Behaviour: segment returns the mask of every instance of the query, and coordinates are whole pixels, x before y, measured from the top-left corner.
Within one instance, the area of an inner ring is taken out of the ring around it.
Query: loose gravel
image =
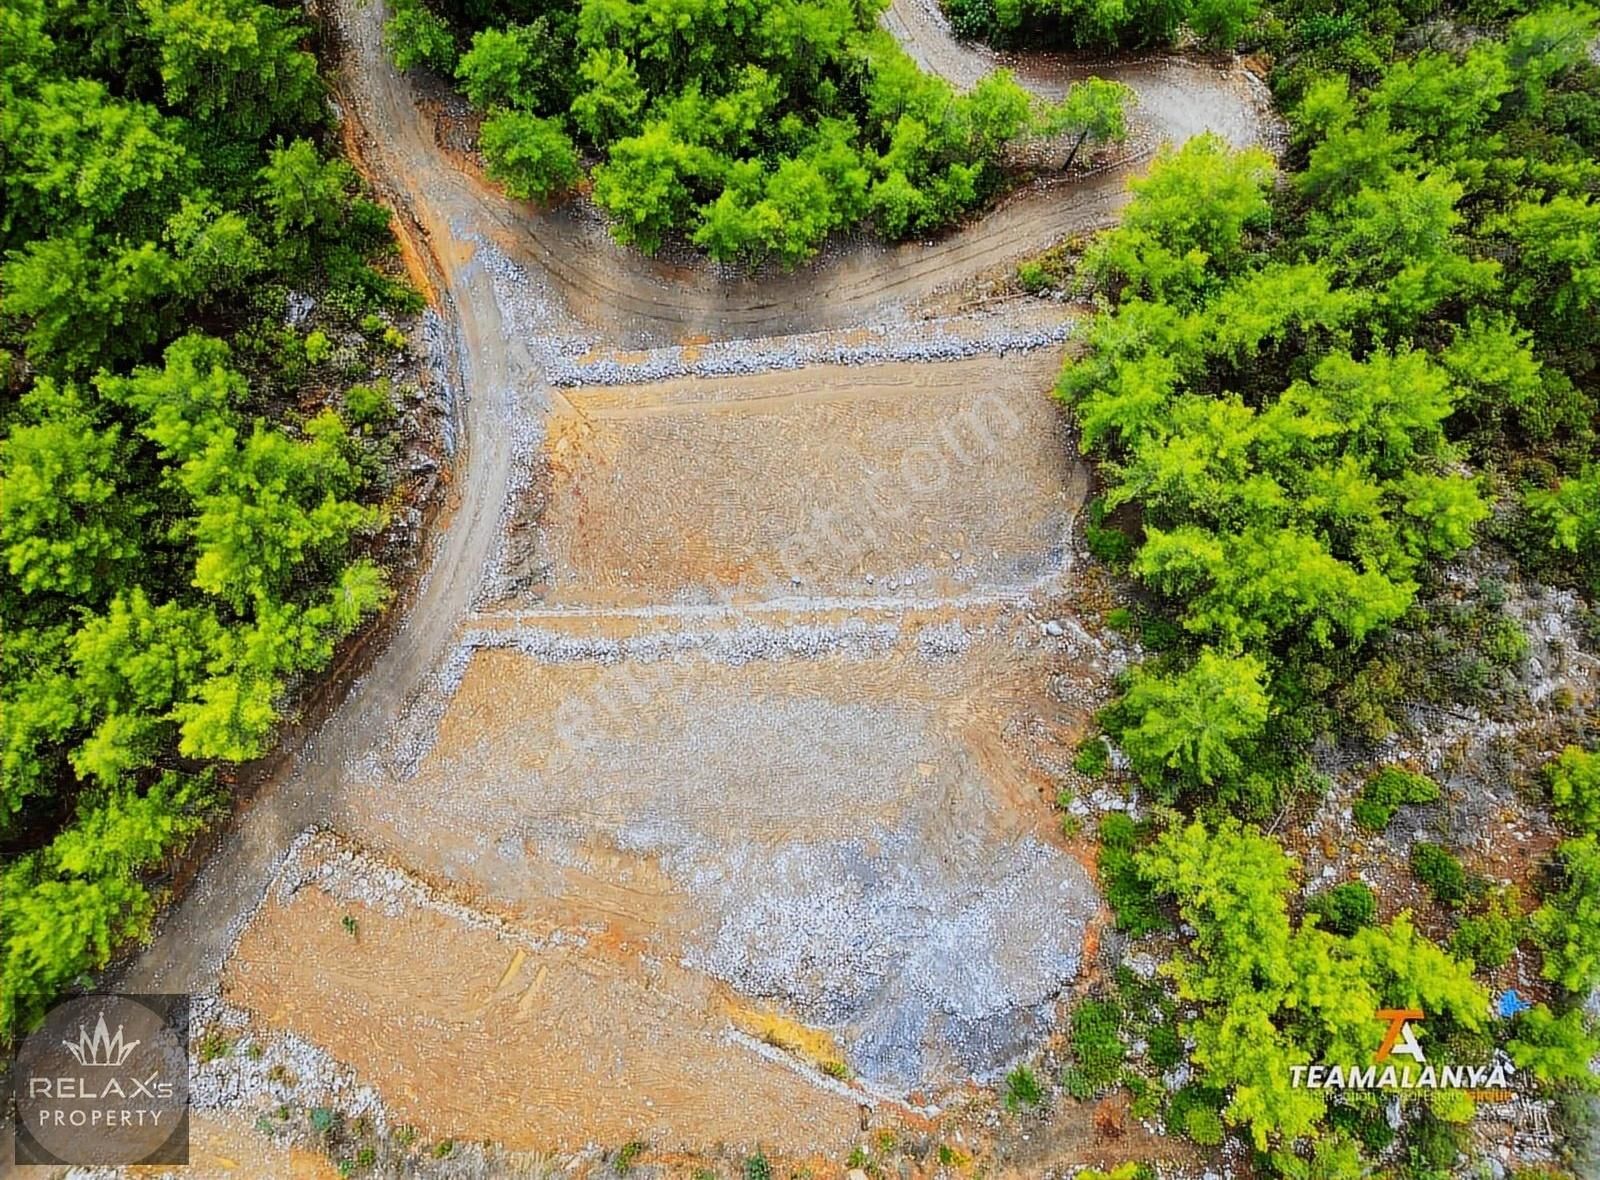
[[[688,377],[716,378],[804,368],[817,365],[866,365],[896,362],[932,363],[1059,346],[1071,337],[1076,324],[1069,319],[1054,323],[1016,322],[1002,312],[981,315],[885,324],[851,332],[831,332],[754,340],[737,340],[654,349],[636,353],[556,358],[548,371],[552,385],[567,387],[639,384]]]

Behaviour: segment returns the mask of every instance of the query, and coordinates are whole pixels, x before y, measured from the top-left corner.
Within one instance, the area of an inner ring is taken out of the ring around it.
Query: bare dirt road
[[[1139,144],[1126,160],[1092,178],[1023,192],[995,212],[930,244],[854,245],[797,272],[744,280],[645,260],[614,245],[580,203],[547,211],[504,199],[438,145],[434,123],[381,51],[383,6],[347,0],[329,13],[342,57],[340,101],[358,159],[401,216],[456,342],[462,445],[426,572],[366,675],[251,805],[120,985],[212,994],[274,1044],[263,1061],[338,1060],[377,1090],[384,1109],[433,1133],[564,1148],[631,1137],[686,1150],[726,1140],[841,1153],[860,1107],[910,1116],[916,1094],[998,1071],[1038,1042],[1080,965],[1098,900],[1045,801],[1070,777],[1071,745],[1121,656],[1074,618],[1071,529],[1086,483],[1045,393],[1060,347],[936,366],[910,359],[868,367],[797,367],[782,334],[897,323],[932,295],[1116,215],[1127,174],[1155,141],[1213,127],[1241,143],[1265,134],[1243,74],[1176,60],[1115,68],[1141,94]],[[548,380],[595,350],[679,342],[745,340],[747,376],[560,392]],[[922,61],[964,83],[983,57],[954,45],[932,12],[901,0],[886,18]],[[225,1060],[216,1104],[234,1113],[301,1093]],[[486,1060],[514,1079],[530,1060],[559,1062],[569,1080],[552,1088],[529,1072],[517,1097],[478,1092]],[[1046,91],[1064,75],[1045,62],[1023,77]]]
[[[733,278],[704,265],[682,266],[651,260],[612,242],[592,208],[575,201],[551,209],[512,200],[448,164],[447,190],[436,188],[442,157],[432,116],[418,107],[411,87],[384,59],[381,43],[382,8],[377,2],[351,11],[352,1],[335,9],[347,56],[344,93],[370,139],[393,159],[401,191],[424,192],[433,207],[454,207],[458,189],[472,192],[472,217],[460,229],[488,236],[510,259],[548,277],[569,312],[619,345],[672,342],[691,336],[715,339],[773,336],[871,322],[1062,239],[1110,223],[1125,199],[1125,183],[1161,141],[1178,143],[1208,129],[1241,146],[1265,141],[1271,134],[1264,95],[1247,71],[1176,58],[1105,64],[1090,72],[1127,82],[1136,92],[1131,148],[1096,175],[1022,191],[981,219],[932,241],[888,246],[868,241],[848,241],[816,263],[794,271]],[[977,79],[988,56],[957,44],[923,0],[897,0],[886,21],[925,66],[963,85]],[[1021,80],[1045,95],[1057,94],[1073,71],[1049,63],[1019,72]]]

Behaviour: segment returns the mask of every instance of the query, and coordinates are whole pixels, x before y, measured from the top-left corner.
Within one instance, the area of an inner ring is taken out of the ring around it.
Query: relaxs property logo
[[[13,1065],[14,1161],[19,1164],[184,1164],[188,1155],[189,1016],[187,995],[109,993],[74,997],[52,1008],[40,1026],[21,1039]]]
[[[1511,1094],[1510,1076],[1515,1066],[1499,1060],[1489,1065],[1447,1065],[1440,1067],[1430,1065],[1411,1025],[1426,1019],[1421,1008],[1377,1009],[1374,1018],[1387,1024],[1385,1033],[1370,1065],[1291,1065],[1293,1086],[1314,1089],[1392,1091],[1423,1090],[1460,1090],[1479,1100],[1507,1099]]]

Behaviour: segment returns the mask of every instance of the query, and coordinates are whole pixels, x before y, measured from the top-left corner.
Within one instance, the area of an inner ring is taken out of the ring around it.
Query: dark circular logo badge
[[[16,1163],[65,1164],[187,1163],[189,998],[181,995],[88,995],[60,1003],[19,1045],[13,1071],[16,1118]]]

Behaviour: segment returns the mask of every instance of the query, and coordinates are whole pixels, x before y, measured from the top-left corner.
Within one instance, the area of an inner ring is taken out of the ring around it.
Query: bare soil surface
[[[1084,870],[1055,843],[1046,795],[1052,762],[1063,762],[1088,710],[1047,699],[1050,668],[1069,665],[1080,680],[1103,679],[1108,667],[1041,641],[1037,625],[1013,608],[777,618],[758,626],[741,617],[701,630],[620,626],[510,627],[484,632],[417,774],[350,796],[340,829],[518,913],[560,912],[640,941],[643,955],[684,964],[834,1033],[853,1072],[901,1092],[994,1074],[1024,1052],[1053,1021],[1053,1000],[1078,972],[1085,931],[1098,906]]]
[[[119,986],[192,991],[266,1046],[263,1058],[231,1063],[201,1094],[207,1118],[353,1103],[382,1126],[551,1150],[637,1136],[697,1150],[757,1139],[795,1155],[836,1152],[860,1128],[860,1104],[929,1129],[935,1102],[1001,1070],[1045,1036],[1091,942],[1098,899],[1047,808],[1086,716],[1123,658],[1073,615],[1070,534],[1085,482],[1047,392],[1060,350],[1046,346],[934,364],[945,346],[871,366],[823,366],[772,335],[877,330],[975,277],[1116,214],[1127,172],[1156,139],[1214,126],[1241,143],[1267,135],[1241,71],[1179,61],[1119,66],[1147,98],[1136,148],[1118,165],[1086,179],[1032,189],[934,244],[850,245],[797,272],[731,279],[710,266],[650,262],[614,246],[581,200],[548,212],[504,199],[439,143],[437,126],[381,52],[382,4],[332,6],[347,140],[370,180],[399,210],[408,254],[437,301],[458,358],[460,445],[425,575],[369,672],[254,801]],[[716,359],[736,376],[678,376],[644,387],[552,388],[577,359],[641,345],[692,350],[745,340]],[[930,12],[901,4],[889,20],[934,67],[954,71],[957,52]],[[416,1161],[439,1175],[497,1174]]]
[[[719,599],[748,600],[798,593],[876,597],[904,587],[941,595],[1029,586],[1059,571],[1072,523],[1088,483],[1047,391],[1061,363],[1058,350],[945,363],[811,368],[721,379],[686,379],[630,388],[570,391],[549,420],[534,488],[543,515],[522,559],[527,599],[562,605],[630,605]]]
[[[663,961],[647,963],[624,941],[554,925],[543,937],[519,935],[424,894],[418,904],[330,838],[323,837],[295,856],[242,940],[223,978],[223,996],[273,1026],[305,1036],[355,1067],[383,1093],[388,1113],[434,1140],[449,1137],[493,1140],[515,1150],[577,1150],[594,1141],[618,1146],[637,1139],[663,1148],[762,1143],[788,1154],[843,1150],[860,1128],[860,1101],[848,1087],[729,1031],[726,998],[705,977]]]
[[[300,1148],[276,1144],[255,1132],[246,1120],[233,1116],[208,1113],[190,1116],[189,1162],[181,1171],[184,1180],[336,1180],[339,1172],[323,1155]],[[126,1169],[128,1176],[142,1180],[153,1180],[174,1174],[172,1168],[151,1165]]]

